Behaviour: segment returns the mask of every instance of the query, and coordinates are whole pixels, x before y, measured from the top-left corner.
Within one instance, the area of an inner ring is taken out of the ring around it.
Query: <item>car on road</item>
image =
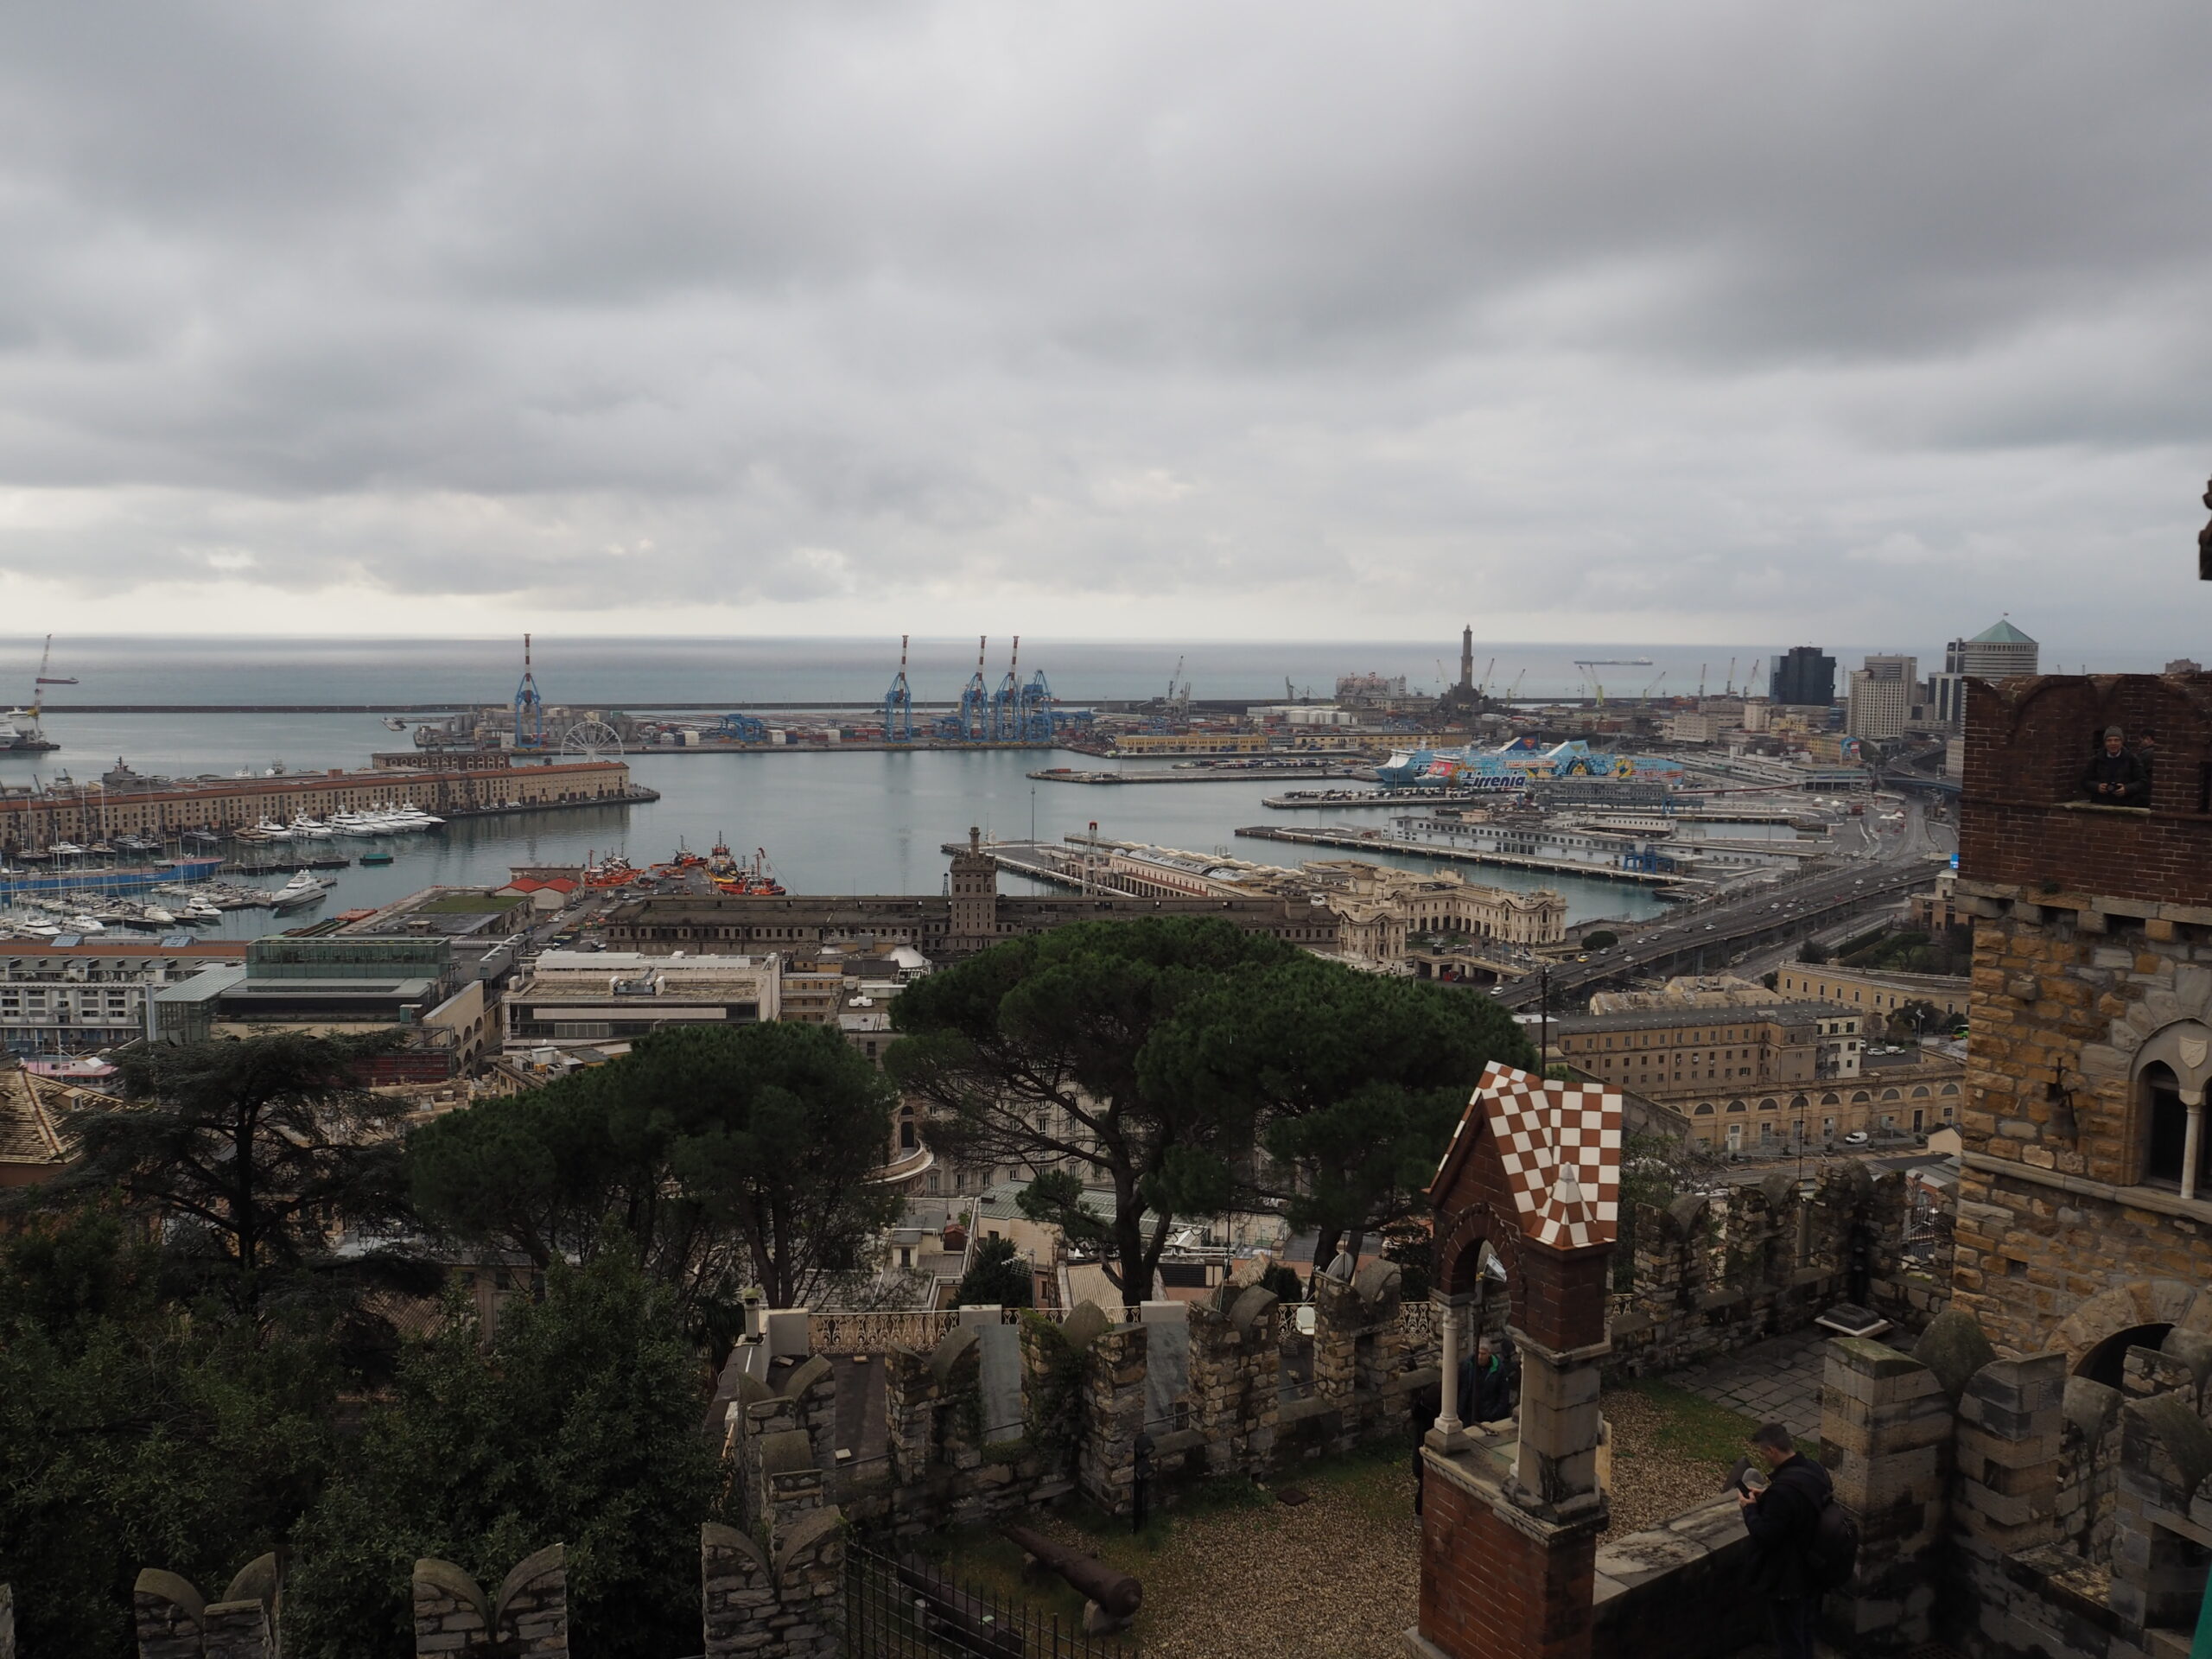
[[[1843,1139],[1843,1143],[1847,1146],[1856,1147],[1866,1145],[1870,1137],[1866,1131],[1860,1130],[1849,1133]]]

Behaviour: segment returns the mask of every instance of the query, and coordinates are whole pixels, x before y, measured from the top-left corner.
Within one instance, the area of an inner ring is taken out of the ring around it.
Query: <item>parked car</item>
[[[1868,1132],[1863,1130],[1849,1132],[1843,1139],[1845,1146],[1858,1147],[1867,1145],[1869,1139]]]

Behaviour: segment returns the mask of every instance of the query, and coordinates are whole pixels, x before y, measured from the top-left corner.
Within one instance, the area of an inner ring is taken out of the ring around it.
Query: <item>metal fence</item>
[[[1139,1659],[1134,1643],[1086,1635],[1074,1618],[1041,1612],[975,1586],[957,1582],[934,1567],[910,1555],[895,1560],[849,1543],[845,1567],[846,1652],[854,1659]]]

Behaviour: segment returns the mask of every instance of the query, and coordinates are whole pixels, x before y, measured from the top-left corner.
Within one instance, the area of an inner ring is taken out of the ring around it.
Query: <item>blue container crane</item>
[[[909,636],[902,635],[899,668],[883,699],[882,719],[884,740],[889,742],[912,742],[914,735],[912,727],[912,701],[906,674]]]
[[[988,741],[991,735],[992,709],[991,692],[984,678],[983,667],[987,638],[979,636],[978,660],[976,671],[961,696],[958,707],[957,734],[961,741],[970,742]]]

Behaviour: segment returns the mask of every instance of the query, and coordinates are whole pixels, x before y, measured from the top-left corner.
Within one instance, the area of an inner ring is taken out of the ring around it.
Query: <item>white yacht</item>
[[[106,929],[102,922],[88,914],[80,914],[71,918],[67,925],[67,931],[81,935],[94,935],[105,933]]]
[[[308,816],[295,817],[289,827],[294,838],[322,840],[332,838],[336,832],[332,826]]]
[[[83,855],[86,849],[82,846],[66,841],[54,841],[47,850],[54,856],[75,856]]]
[[[252,827],[252,835],[260,839],[272,841],[285,841],[292,838],[292,830],[283,823],[264,817]]]

